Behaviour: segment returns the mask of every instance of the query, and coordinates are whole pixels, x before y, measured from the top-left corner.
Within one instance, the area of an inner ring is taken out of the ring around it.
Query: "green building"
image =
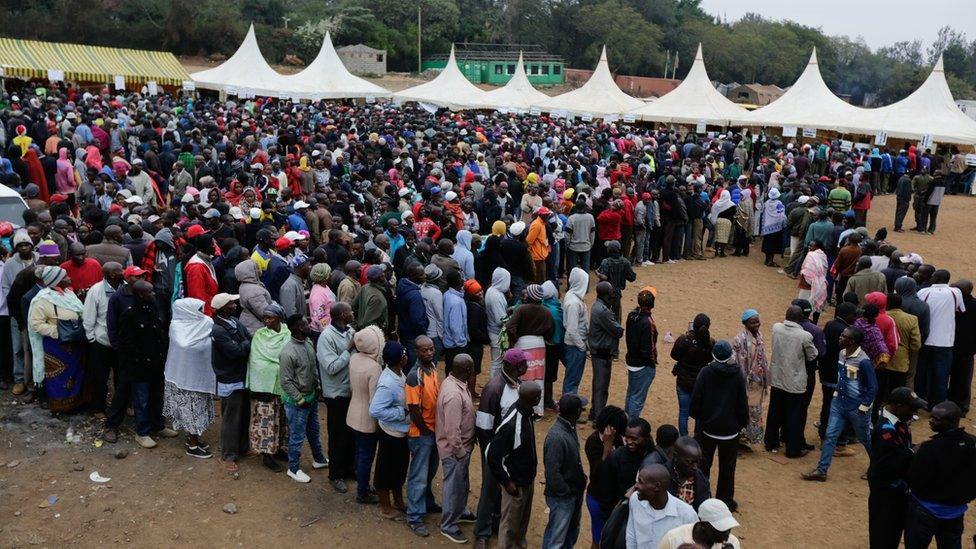
[[[505,85],[515,72],[517,60],[521,51],[526,74],[531,84],[542,87],[564,84],[564,62],[561,57],[548,54],[539,45],[523,44],[494,44],[468,43],[455,45],[455,54],[460,70],[472,83],[480,84]],[[441,70],[446,66],[448,54],[435,54],[424,58],[421,67],[425,71],[430,69]]]

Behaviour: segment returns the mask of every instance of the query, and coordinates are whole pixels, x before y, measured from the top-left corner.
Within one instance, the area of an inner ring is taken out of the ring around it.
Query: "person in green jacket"
[[[351,305],[355,313],[356,328],[361,329],[370,325],[375,325],[386,331],[388,323],[388,303],[385,290],[386,270],[384,265],[371,265],[367,271],[367,284],[361,290],[353,301]]]

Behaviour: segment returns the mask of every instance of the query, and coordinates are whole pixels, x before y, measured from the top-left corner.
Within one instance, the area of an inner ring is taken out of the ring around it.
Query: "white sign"
[[[932,134],[924,134],[920,142],[921,150],[928,149],[932,148],[934,141]]]
[[[851,151],[853,147],[853,143],[851,141],[845,140],[841,140],[840,144],[840,148],[842,151],[849,152]]]
[[[239,95],[239,90],[235,87],[231,86],[227,86],[224,88],[224,92],[229,96],[235,96]]]
[[[798,128],[795,126],[783,126],[782,133],[782,137],[796,137]]]
[[[888,136],[886,132],[882,131],[877,132],[874,140],[874,144],[882,146],[886,145]]]
[[[367,96],[366,95],[365,100],[367,104],[372,104],[376,102],[376,98],[373,96]]]
[[[695,133],[699,134],[703,134],[706,132],[707,122],[704,120],[699,120],[696,126],[696,128]]]
[[[191,81],[183,81],[182,85],[182,89],[185,91],[195,91],[195,82]]]
[[[154,96],[158,94],[158,87],[157,82],[153,81],[147,81],[147,92],[150,96]]]
[[[854,145],[854,149],[860,151],[870,151],[870,145],[866,143],[857,143]]]
[[[976,166],[976,154],[971,153],[966,155],[965,159],[966,163],[966,165],[971,166]]]
[[[125,90],[125,77],[117,74],[114,78],[114,86],[116,90]]]
[[[580,115],[580,119],[584,122],[591,122],[593,119],[593,115],[590,113],[583,113]]]
[[[615,114],[613,115],[609,115],[604,118],[604,122],[608,124],[614,123],[618,121],[619,117]]]
[[[60,70],[50,69],[47,72],[47,79],[53,82],[64,81],[65,77],[64,71]]]
[[[636,121],[636,117],[633,113],[628,113],[623,115],[623,122],[626,123],[635,123]]]
[[[542,113],[540,109],[536,107],[532,107],[529,111],[529,114],[533,116],[538,116]]]
[[[296,103],[300,103],[302,100],[303,99],[299,96],[293,96],[291,99],[292,102],[298,104]]]
[[[805,138],[816,138],[817,131],[816,128],[803,128],[802,131],[802,136]]]

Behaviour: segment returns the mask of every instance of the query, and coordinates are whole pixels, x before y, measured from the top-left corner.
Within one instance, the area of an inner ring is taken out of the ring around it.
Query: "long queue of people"
[[[52,88],[40,97],[27,88],[0,115],[12,139],[2,161],[2,182],[23,192],[28,206],[22,228],[0,223],[0,238],[10,251],[2,270],[0,382],[57,413],[86,409],[104,421],[103,439],[114,443],[131,407],[137,443],[148,448],[183,431],[187,456],[214,456],[202,435],[216,420],[214,397],[220,398],[220,459],[229,472],[250,454],[299,482],[311,482],[300,457],[306,439],[311,449],[310,471],[327,468],[330,484],[342,494],[355,479],[356,500],[429,536],[426,515],[440,513],[439,531],[456,543],[468,541],[458,525],[475,521],[474,536],[482,546],[497,531],[502,547],[524,546],[538,468],[534,423],[550,409],[558,415],[542,446],[548,517],[544,546],[573,546],[585,501],[597,543],[630,547],[732,544],[736,455],[758,443],[796,458],[811,450],[802,435],[818,369],[825,397],[820,419],[823,457],[809,479],[822,481],[847,432],[869,447],[867,415],[872,410],[905,440],[904,410],[920,403],[906,384],[924,395],[968,452],[973,442],[957,425],[968,406],[973,359],[972,285],[959,281],[884,242],[884,233],[868,242],[863,228],[879,178],[870,175],[878,151],[843,151],[837,142],[798,147],[744,132],[708,136],[510,115],[448,115],[383,105],[351,106],[260,100],[237,103],[158,96],[71,95]],[[629,312],[621,297],[640,269],[660,263],[746,255],[758,237],[768,266],[789,247],[784,273],[799,280],[799,297],[773,329],[772,354],[767,356],[756,309],[742,313],[743,331],[729,341],[714,341],[708,315],[698,314],[672,347],[678,406],[675,425],[662,425],[655,434],[641,416],[659,361],[653,312],[659,289],[643,286]],[[950,535],[973,486],[957,482],[957,494],[919,487],[903,457],[899,471],[878,477],[920,518],[914,535]],[[913,159],[900,174],[953,170],[959,155],[909,151]],[[624,341],[627,390],[618,409],[608,388]],[[477,442],[483,483],[475,511],[468,507],[469,468]],[[590,478],[583,471],[576,425],[588,421],[597,428],[584,442]],[[593,382],[589,399],[578,395],[588,358]],[[327,449],[321,443],[318,404],[325,404]],[[835,319],[818,329],[819,315],[834,302]],[[438,468],[443,470],[440,505],[431,488]],[[483,365],[489,375],[479,394],[477,380]],[[596,300],[586,303],[594,275]]]

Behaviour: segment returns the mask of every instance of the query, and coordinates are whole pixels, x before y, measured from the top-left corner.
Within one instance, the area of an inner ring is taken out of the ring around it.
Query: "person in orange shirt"
[[[410,462],[407,481],[407,521],[411,530],[420,537],[428,537],[429,531],[424,521],[426,513],[440,513],[440,506],[436,503],[431,488],[431,484],[436,474],[439,458],[436,449],[435,429],[436,419],[436,406],[440,385],[434,355],[434,345],[432,340],[424,334],[416,338],[415,343],[417,362],[407,375],[405,385],[405,399],[411,420],[407,440],[410,453]]]
[[[528,247],[533,264],[533,275],[535,283],[541,284],[545,282],[546,278],[546,263],[550,250],[547,232],[546,219],[552,212],[546,207],[540,207],[535,213],[526,238],[526,243]]]

